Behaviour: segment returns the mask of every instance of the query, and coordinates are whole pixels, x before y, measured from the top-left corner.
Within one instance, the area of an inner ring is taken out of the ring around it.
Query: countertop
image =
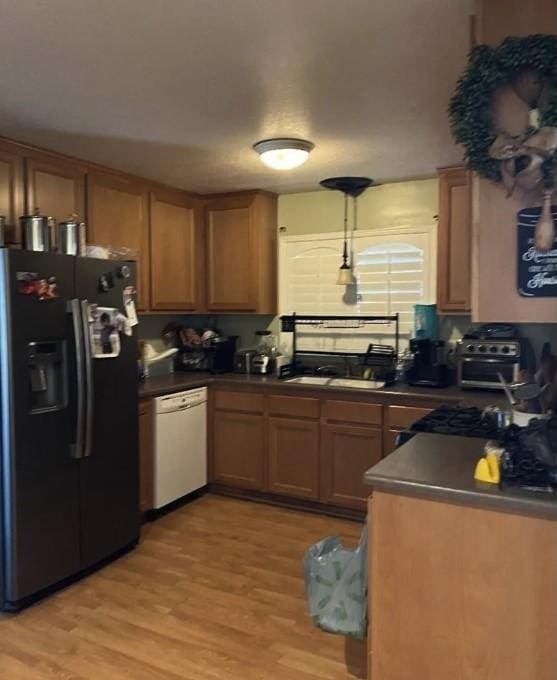
[[[363,481],[377,490],[435,500],[557,520],[557,493],[528,491],[516,488],[500,489],[495,485],[476,482],[473,477],[475,466],[483,451],[486,440],[466,437],[419,433],[365,473]]]
[[[497,405],[505,409],[507,402],[503,394],[498,392],[463,390],[455,386],[444,388],[430,388],[416,387],[400,384],[374,391],[367,391],[351,388],[333,388],[326,386],[311,386],[289,383],[272,376],[248,375],[231,373],[215,375],[202,372],[183,372],[150,378],[140,384],[139,391],[140,398],[150,398],[188,389],[211,384],[234,386],[252,386],[276,389],[282,388],[294,391],[320,391],[326,394],[334,392],[360,396],[364,400],[394,403],[408,401],[431,401],[437,405],[442,403],[466,406],[476,406],[482,409],[489,405]]]

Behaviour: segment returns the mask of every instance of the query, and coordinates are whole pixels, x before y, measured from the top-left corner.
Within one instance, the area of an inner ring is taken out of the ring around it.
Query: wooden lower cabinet
[[[319,503],[320,508],[330,505],[330,512],[357,514],[365,509],[371,488],[363,483],[363,474],[395,449],[396,438],[401,430],[430,411],[426,406],[394,405],[368,402],[347,398],[326,399],[310,391],[290,395],[284,392],[270,393],[262,389],[227,389],[223,387],[212,390],[211,475],[211,481],[218,487],[259,492],[282,497]]]
[[[396,443],[400,430],[392,429],[385,429],[383,432],[383,457],[388,455],[394,451],[396,447]]]
[[[382,441],[382,432],[381,428],[359,427],[351,425],[325,423],[321,427],[321,498],[323,502],[349,508],[365,509],[370,489],[362,480],[364,472],[381,460],[383,448]]]
[[[154,500],[154,437],[153,404],[152,400],[141,400],[139,403],[139,468],[140,490],[139,496],[140,502],[140,512],[145,513],[153,508]]]
[[[213,436],[213,481],[222,484],[250,490],[263,490],[263,477],[264,435],[265,427],[263,415],[259,414],[216,410],[214,415]]]
[[[268,473],[267,488],[268,492],[313,500],[319,500],[319,422],[292,418],[270,417],[268,421]]]

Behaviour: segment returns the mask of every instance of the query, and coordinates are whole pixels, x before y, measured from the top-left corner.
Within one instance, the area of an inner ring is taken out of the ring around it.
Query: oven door
[[[495,389],[502,389],[498,374],[502,375],[506,382],[511,383],[518,381],[519,368],[519,364],[516,360],[512,359],[485,357],[480,358],[474,357],[461,357],[458,366],[458,378],[459,386],[464,387],[475,387]]]

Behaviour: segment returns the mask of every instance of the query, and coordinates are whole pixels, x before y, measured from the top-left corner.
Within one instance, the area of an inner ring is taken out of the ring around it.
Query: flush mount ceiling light
[[[253,145],[253,149],[258,153],[263,163],[269,167],[279,170],[288,170],[297,167],[305,162],[314,146],[311,142],[299,139],[285,138],[276,138],[274,139],[262,140]]]
[[[344,219],[343,223],[344,231],[344,237],[342,259],[342,263],[339,270],[336,284],[344,286],[355,283],[352,264],[349,260],[348,247],[348,200],[350,195],[354,202],[354,219],[352,227],[353,232],[356,228],[356,199],[366,189],[373,184],[373,180],[365,177],[336,177],[322,180],[320,185],[328,189],[340,191],[344,194]]]

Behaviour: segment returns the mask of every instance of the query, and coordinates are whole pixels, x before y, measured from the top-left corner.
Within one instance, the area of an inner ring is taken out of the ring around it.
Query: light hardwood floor
[[[135,550],[91,576],[20,613],[0,617],[0,679],[5,680],[73,679],[128,680],[341,680],[365,677],[365,643],[350,641],[315,630],[307,616],[303,588],[302,559],[305,549],[312,543],[329,534],[339,533],[349,546],[356,543],[361,527],[356,523],[274,508],[239,500],[207,495],[144,527],[141,544]]]

